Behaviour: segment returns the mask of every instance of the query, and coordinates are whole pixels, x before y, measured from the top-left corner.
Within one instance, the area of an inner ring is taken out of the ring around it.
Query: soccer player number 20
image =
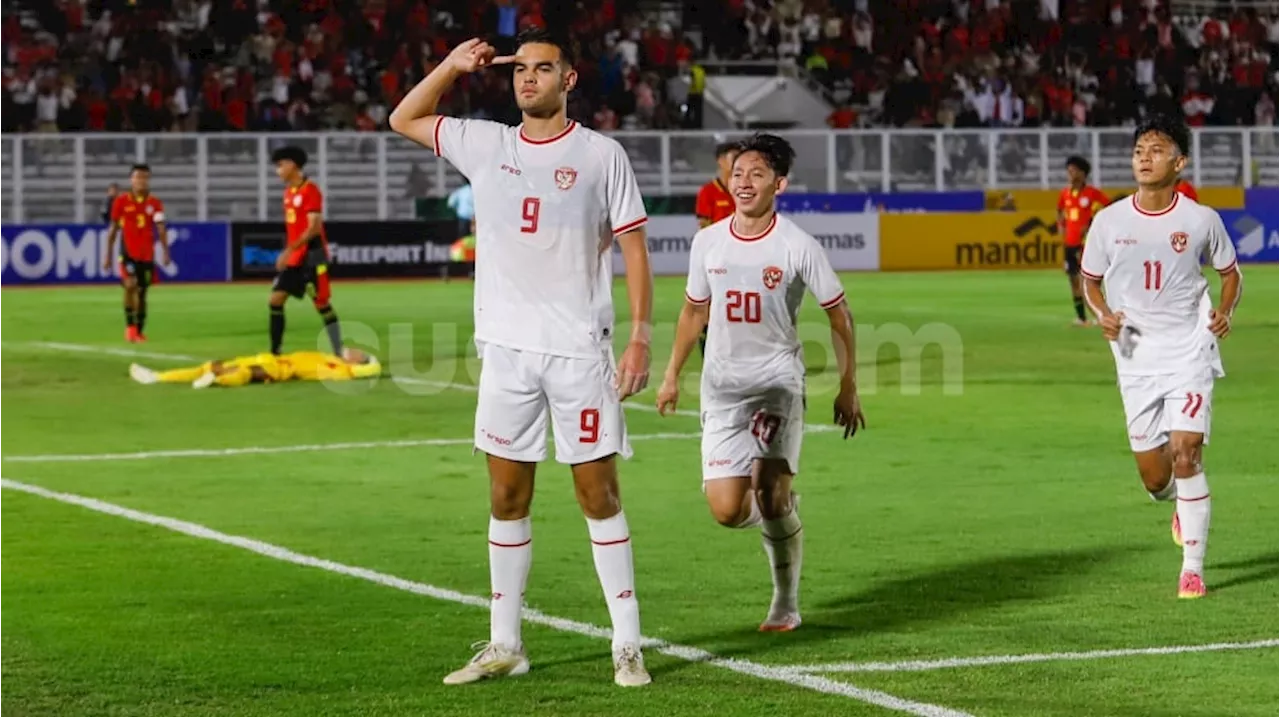
[[[726,308],[726,315],[727,321],[737,323],[757,323],[761,322],[762,308],[761,295],[757,292],[745,292],[737,290],[729,290],[726,294],[727,301]]]
[[[523,223],[521,226],[521,233],[536,233],[538,228],[540,209],[540,199],[535,197],[526,197],[522,203],[522,215]]]

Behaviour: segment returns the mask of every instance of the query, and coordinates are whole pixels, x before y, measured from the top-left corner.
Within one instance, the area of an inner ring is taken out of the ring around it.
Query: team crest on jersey
[[[302,203],[302,198],[300,194],[295,194],[292,200],[295,207],[299,207]]]
[[[1090,203],[1089,197],[1081,196],[1080,195],[1079,200],[1078,199],[1080,207],[1088,207]]]
[[[762,277],[765,287],[770,290],[774,290],[782,282],[784,275],[783,269],[774,266],[764,268]]]
[[[563,167],[555,170],[554,177],[556,185],[560,190],[568,190],[575,184],[578,173],[575,169],[567,167]]]
[[[1187,248],[1189,237],[1187,233],[1181,232],[1175,232],[1170,235],[1170,243],[1175,252],[1180,253],[1184,252]]]

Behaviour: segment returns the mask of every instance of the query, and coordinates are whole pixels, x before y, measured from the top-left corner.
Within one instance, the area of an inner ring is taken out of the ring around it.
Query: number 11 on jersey
[[[536,233],[538,228],[540,211],[540,199],[535,197],[525,197],[522,202],[522,223],[520,232],[529,234]]]

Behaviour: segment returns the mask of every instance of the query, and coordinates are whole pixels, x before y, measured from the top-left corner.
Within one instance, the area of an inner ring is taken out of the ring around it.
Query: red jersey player
[[[521,638],[521,603],[532,558],[530,511],[537,464],[546,458],[548,425],[554,430],[556,461],[570,466],[588,528],[594,562],[611,618],[614,679],[619,686],[639,688],[652,680],[644,666],[630,532],[618,493],[617,456],[631,456],[621,401],[645,388],[648,376],[652,279],[644,227],[648,218],[628,156],[616,140],[580,126],[567,118],[567,98],[578,80],[568,39],[533,27],[519,35],[515,56],[497,56],[494,47],[476,38],[459,45],[404,98],[389,118],[393,130],[431,149],[465,175],[473,186],[476,214],[475,340],[482,359],[475,419],[475,447],[486,454],[490,483],[489,557],[491,585],[490,638],[468,664],[444,678],[451,686],[526,673],[530,667]],[[462,76],[493,65],[509,65],[522,125],[513,127],[491,121],[445,117],[436,112],[441,98]],[[625,263],[632,322],[629,339],[615,370],[612,250],[617,245]]]
[[[1061,191],[1058,202],[1058,228],[1063,240],[1065,264],[1065,270],[1069,278],[1076,316],[1076,325],[1083,326],[1090,323],[1086,318],[1081,284],[1079,275],[1081,254],[1084,240],[1094,214],[1110,202],[1100,190],[1087,183],[1091,168],[1089,161],[1079,156],[1070,156],[1066,162],[1066,171],[1070,184]]]
[[[716,146],[717,176],[700,188],[696,198],[695,211],[701,229],[734,215],[734,200],[728,189],[728,183],[734,160],[737,155],[737,143],[725,142]]]
[[[763,133],[743,142],[730,179],[737,205],[733,218],[700,230],[692,245],[684,306],[679,317],[673,350],[656,403],[663,415],[675,408],[679,397],[679,376],[701,326],[715,323],[703,368],[701,391],[703,489],[711,512],[722,526],[741,529],[759,527],[773,574],[773,598],[761,631],[791,631],[800,626],[798,594],[804,539],[791,487],[798,467],[804,429],[805,363],[796,321],[805,292],[811,293],[828,315],[839,370],[840,388],[834,402],[834,418],[848,437],[865,424],[855,383],[855,336],[843,288],[821,245],[797,225],[776,213],[775,194],[785,189],[795,152],[784,139]]]
[[[738,153],[738,143],[726,142],[716,146],[717,176],[700,189],[696,199],[695,210],[701,229],[732,216],[734,212],[734,200],[728,189],[728,184],[734,161]],[[700,350],[704,356],[708,329],[704,326],[699,340]]]
[[[1242,284],[1234,247],[1220,215],[1175,191],[1178,175],[1186,165],[1190,132],[1180,120],[1156,117],[1137,127],[1132,162],[1138,193],[1103,210],[1091,226],[1081,269],[1090,306],[1099,317],[1104,337],[1111,342],[1129,437],[1143,484],[1154,500],[1176,500],[1172,534],[1184,553],[1177,594],[1181,599],[1204,596],[1203,566],[1210,518],[1210,495],[1202,464],[1202,450],[1208,439],[1215,379],[1225,376],[1217,343],[1228,334]],[[1221,276],[1220,300],[1214,305],[1201,263],[1208,262]]]
[[[161,246],[161,264],[170,265],[170,254],[165,227],[164,207],[161,201],[149,192],[150,168],[144,164],[135,164],[130,171],[131,192],[116,195],[111,207],[104,271],[111,272],[116,234],[123,233],[122,251],[119,261],[121,281],[123,286],[126,321],[125,339],[131,342],[145,342],[144,328],[147,313],[146,292],[155,277],[154,251],[157,239]]]
[[[284,182],[283,205],[286,228],[286,244],[276,260],[277,274],[273,282],[269,300],[271,353],[279,355],[285,328],[285,303],[290,296],[297,298],[309,295],[321,316],[335,355],[341,355],[343,348],[339,320],[330,303],[330,278],[328,272],[328,247],[322,219],[323,199],[321,191],[303,172],[307,159],[306,152],[295,145],[278,148],[272,155],[278,177]]]
[[[1191,182],[1184,179],[1179,181],[1175,188],[1177,192],[1190,199],[1197,202],[1199,201],[1198,193]]]

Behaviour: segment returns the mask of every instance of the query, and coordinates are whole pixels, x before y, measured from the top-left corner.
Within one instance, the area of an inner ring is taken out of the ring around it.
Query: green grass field
[[[1249,270],[1234,332],[1222,347],[1229,376],[1218,385],[1206,470],[1215,496],[1204,601],[1175,600],[1180,554],[1168,536],[1171,507],[1146,498],[1129,455],[1111,357],[1097,331],[1073,328],[1064,277],[1053,272],[845,276],[862,339],[860,367],[868,429],[847,444],[830,431],[808,434],[799,486],[807,538],[801,631],[782,635],[755,632],[769,600],[769,573],[756,535],[716,527],[702,502],[696,414],[661,418],[641,405],[628,414],[637,456],[623,466],[623,497],[632,528],[645,633],[670,645],[648,651],[653,687],[630,692],[615,687],[601,626],[609,622],[566,468],[546,465],[534,509],[535,560],[526,601],[538,612],[524,634],[535,669],[518,680],[446,689],[440,678],[470,657],[469,643],[487,636],[487,596],[487,491],[483,460],[469,450],[475,393],[443,383],[472,384],[478,368],[468,349],[472,290],[468,283],[346,283],[335,287],[335,304],[356,344],[375,349],[399,380],[347,385],[292,384],[213,390],[135,385],[125,375],[131,359],[159,368],[264,349],[266,285],[159,286],[152,291],[147,345],[124,344],[117,288],[3,291],[3,494],[3,715],[23,716],[366,715],[856,715],[1165,717],[1274,715],[1277,702],[1277,270],[1267,265]],[[809,422],[831,420],[825,321],[810,300],[803,317],[811,370]],[[321,327],[309,306],[293,303],[286,349],[313,348]],[[659,280],[656,316],[672,323],[682,302],[681,280]],[[1062,654],[1267,641],[1264,645],[1162,654]],[[664,323],[653,355],[656,373],[666,363],[672,324]],[[696,375],[688,381],[682,408],[696,410]],[[991,664],[934,662],[986,656]],[[939,340],[918,358],[911,344]]]

